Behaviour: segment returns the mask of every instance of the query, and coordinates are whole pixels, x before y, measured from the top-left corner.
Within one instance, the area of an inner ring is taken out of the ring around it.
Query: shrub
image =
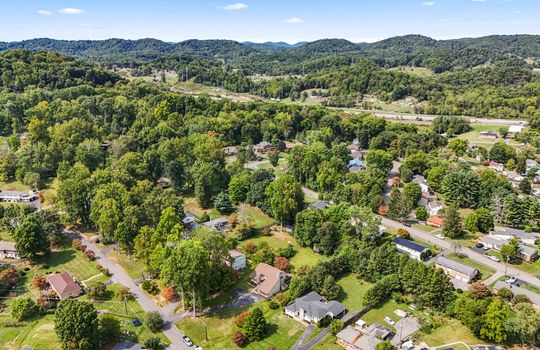
[[[332,320],[332,318],[331,317],[327,315],[318,322],[317,321],[317,326],[320,328],[325,328],[329,326]]]
[[[58,300],[57,296],[54,291],[47,291],[49,292],[44,292],[40,294],[36,301],[36,303],[43,311],[50,310],[56,308],[57,305],[59,301]]]
[[[289,268],[289,261],[287,258],[278,256],[274,258],[274,267],[275,267],[280,270],[286,272]]]
[[[281,305],[277,302],[273,300],[269,300],[271,301],[268,301],[268,305],[270,309],[274,309],[274,310],[279,308],[280,306]]]
[[[36,275],[32,280],[32,285],[41,291],[42,290],[46,289],[49,285],[44,275]]]
[[[246,339],[243,333],[239,331],[238,331],[234,333],[232,339],[235,345],[241,348],[245,346],[246,344]]]
[[[158,337],[151,337],[147,339],[146,339],[143,344],[146,349],[153,350],[159,350],[163,349],[163,345],[160,338]]]
[[[107,289],[105,284],[101,282],[93,282],[88,285],[87,289],[87,293],[89,297],[93,299],[97,299],[105,297],[107,292]]]
[[[146,291],[150,294],[152,295],[156,295],[159,293],[159,289],[157,285],[154,281],[149,280],[145,280],[141,285],[141,288]]]
[[[290,299],[288,294],[284,293],[279,293],[277,294],[276,295],[276,299],[277,301],[282,307],[288,304]]]
[[[127,300],[132,300],[134,299],[133,295],[127,287],[121,286],[115,293],[115,294],[120,300],[124,300],[124,298]]]
[[[336,335],[338,333],[343,329],[344,325],[343,321],[339,320],[332,320],[330,326],[330,330],[332,335]]]
[[[23,298],[18,298],[14,300],[11,307],[12,311],[12,315],[14,319],[20,321],[29,317],[35,314],[36,308],[36,303],[29,297],[21,297]]]
[[[148,312],[146,315],[146,325],[150,331],[155,332],[159,332],[163,325],[163,318],[160,313],[153,311],[155,312]]]
[[[398,237],[406,239],[408,239],[410,238],[410,234],[406,229],[400,228],[399,228],[397,232]]]
[[[513,296],[513,294],[511,290],[507,288],[500,288],[497,293],[498,296],[507,301],[508,301],[512,300]]]
[[[531,302],[529,298],[525,295],[521,294],[517,294],[519,295],[515,295],[514,300],[514,302],[515,304],[524,303],[530,304]]]
[[[95,252],[94,252],[91,250],[87,250],[86,252],[85,250],[85,255],[87,259],[91,261],[95,260]]]
[[[417,207],[415,216],[417,217],[415,218],[421,221],[424,221],[428,219],[428,215],[429,216],[426,208],[422,206],[418,206],[420,207]]]
[[[72,247],[78,250],[80,250],[80,248],[82,244],[80,240],[76,239],[74,241],[73,239],[71,246],[72,244]]]
[[[249,311],[244,311],[236,317],[234,322],[237,327],[242,328],[244,324],[245,318],[249,315]]]
[[[178,296],[174,287],[167,287],[163,289],[162,288],[161,295],[163,298],[165,300],[169,302],[173,300]]]

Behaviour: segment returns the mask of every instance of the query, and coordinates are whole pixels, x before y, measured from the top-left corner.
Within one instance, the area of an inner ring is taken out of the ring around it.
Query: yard
[[[464,263],[465,264],[475,268],[481,273],[481,280],[485,280],[489,278],[494,272],[495,274],[495,270],[487,266],[477,262],[465,256],[457,254],[451,253],[446,255],[446,257],[451,259],[452,260]]]
[[[372,309],[365,314],[361,316],[361,319],[367,322],[368,326],[374,323],[378,323],[393,329],[393,327],[384,321],[384,317],[388,317],[396,322],[402,319],[393,312],[397,309],[400,309],[404,311],[410,312],[407,305],[403,304],[399,304],[392,300],[389,300],[381,306]]]
[[[238,329],[234,323],[234,318],[245,309],[239,308],[216,313],[211,316],[199,317],[195,319],[191,318],[185,318],[176,325],[198,345],[202,346],[205,349],[231,349],[236,348],[232,341],[232,336]],[[277,349],[290,349],[306,328],[304,325],[284,315],[281,309],[271,310],[265,301],[256,304],[263,312],[267,322],[266,337],[261,341],[249,344],[244,349],[266,349],[271,346]],[[205,338],[205,329],[208,329],[208,342]]]
[[[322,260],[326,259],[328,258],[315,252],[311,249],[306,247],[300,247],[293,236],[292,236],[286,232],[281,232],[278,227],[274,227],[270,236],[264,236],[260,235],[254,238],[249,239],[241,243],[242,246],[251,241],[256,244],[263,241],[268,243],[271,248],[274,249],[284,248],[288,246],[288,244],[292,244],[296,252],[293,258],[291,258],[290,262],[293,267],[297,268],[304,265],[312,266]]]
[[[449,319],[447,323],[443,326],[436,329],[430,334],[425,335],[420,338],[420,340],[426,342],[430,346],[436,347],[458,341],[462,341],[466,343],[471,345],[478,344],[483,344],[483,341],[475,337],[472,333],[466,326],[462,325],[460,321],[453,319]]]
[[[338,285],[342,286],[342,291],[338,297],[338,300],[350,311],[356,311],[364,309],[363,298],[366,293],[373,285],[373,284],[359,279],[352,273],[338,280]]]
[[[120,265],[123,270],[133,279],[137,279],[141,278],[144,270],[144,267],[142,263],[134,257],[130,257],[124,253],[120,253],[114,250],[107,255],[112,261],[113,261]]]
[[[35,272],[45,274],[54,273],[66,271],[79,280],[85,280],[100,273],[95,262],[89,261],[83,254],[83,253],[72,248],[53,251],[50,255],[38,258],[36,262],[41,264],[45,268],[41,268]]]

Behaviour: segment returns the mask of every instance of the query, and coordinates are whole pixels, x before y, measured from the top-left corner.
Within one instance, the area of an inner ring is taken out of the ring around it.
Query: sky
[[[290,43],[327,38],[342,38],[357,42],[371,42],[398,35],[421,34],[437,39],[473,37],[495,34],[540,34],[540,0],[243,0],[239,1],[215,0],[0,0],[0,41],[15,41],[44,37],[69,40],[121,38],[128,39],[153,38],[174,42],[190,39],[227,39],[258,42],[273,41],[285,41]]]

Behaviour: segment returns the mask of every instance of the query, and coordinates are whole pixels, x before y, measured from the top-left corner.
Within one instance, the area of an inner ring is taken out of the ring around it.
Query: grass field
[[[343,350],[343,347],[337,344],[336,341],[336,337],[330,334],[324,338],[321,342],[311,349],[316,350]]]
[[[363,309],[363,298],[366,293],[373,285],[373,284],[359,279],[352,273],[338,280],[338,285],[342,286],[342,291],[337,299],[350,311],[355,311]]]
[[[125,272],[133,279],[137,279],[141,277],[144,269],[144,267],[142,263],[134,257],[130,257],[125,254],[112,250],[107,256],[113,261],[120,265]]]
[[[384,317],[388,317],[396,322],[401,318],[394,313],[397,308],[408,312],[408,306],[404,304],[399,304],[392,300],[389,300],[382,305],[377,308],[373,308],[365,314],[361,316],[361,319],[367,322],[368,326],[374,323],[378,323],[393,329],[393,327],[384,321]]]
[[[8,182],[0,182],[0,190],[11,191],[29,191],[31,188],[29,186],[25,185],[18,181],[10,181]]]
[[[488,278],[494,273],[495,273],[495,270],[487,266],[477,262],[469,258],[464,256],[460,256],[453,253],[452,253],[444,255],[447,257],[455,261],[461,262],[472,267],[476,268],[481,274],[481,280],[484,280]]]
[[[441,346],[450,343],[458,341],[462,341],[466,343],[471,345],[478,344],[482,344],[483,342],[474,336],[470,330],[465,326],[461,324],[458,320],[453,319],[449,319],[448,323],[441,327],[435,330],[430,334],[425,335],[421,337],[421,340],[425,342],[430,346]]]
[[[406,73],[417,76],[425,77],[434,76],[435,74],[433,71],[428,68],[418,67],[413,67],[397,66],[399,67],[390,68],[389,70],[393,71],[397,71]]]
[[[50,255],[38,258],[36,262],[49,266],[38,270],[35,272],[48,274],[49,273],[54,273],[66,271],[81,281],[87,279],[100,273],[97,267],[97,263],[88,260],[81,252],[71,248],[61,250],[53,251]]]
[[[295,256],[290,261],[292,267],[297,268],[304,265],[311,266],[322,260],[326,259],[328,258],[315,252],[311,249],[306,247],[300,247],[293,236],[285,232],[281,232],[277,227],[272,231],[272,235],[268,236],[260,236],[246,240],[241,244],[244,245],[251,241],[256,244],[262,241],[267,242],[271,248],[276,249],[287,247],[289,243],[292,244],[296,252]]]
[[[232,336],[238,329],[234,323],[234,318],[245,309],[238,308],[214,314],[211,316],[194,318],[185,318],[178,323],[178,327],[188,335],[196,344],[201,346],[205,349],[221,350],[237,348],[232,342]],[[261,308],[267,321],[266,336],[262,341],[249,344],[244,348],[250,350],[259,349],[264,350],[271,346],[277,349],[291,349],[296,341],[305,329],[304,325],[284,315],[281,309],[273,310],[268,307],[265,301],[253,305]],[[205,326],[208,330],[208,342],[205,338]]]

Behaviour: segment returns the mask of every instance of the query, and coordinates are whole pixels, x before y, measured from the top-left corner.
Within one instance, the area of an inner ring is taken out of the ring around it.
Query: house
[[[234,270],[238,271],[244,269],[247,265],[247,263],[246,256],[237,250],[229,250],[229,255],[231,259],[231,266]]]
[[[323,210],[330,206],[330,204],[326,201],[321,200],[317,200],[309,205],[309,208],[320,210]]]
[[[326,302],[323,297],[316,292],[313,291],[297,299],[285,307],[285,314],[299,321],[304,321],[312,323],[316,323],[327,316],[333,319],[342,317],[345,312],[345,307],[339,302],[334,300]]]
[[[348,170],[352,172],[358,171],[364,168],[364,163],[361,161],[357,159],[352,159],[354,160],[350,160],[347,166]]]
[[[522,260],[528,262],[532,262],[537,259],[538,255],[538,250],[535,248],[527,246],[523,244],[520,244],[519,247],[518,253],[518,257]]]
[[[443,225],[444,219],[439,216],[432,216],[427,219],[426,223],[429,227],[430,226],[438,228],[441,228]]]
[[[443,209],[443,205],[440,201],[436,200],[432,201],[430,201],[427,206],[427,210],[428,212],[431,216],[435,216]]]
[[[216,219],[205,222],[202,225],[210,229],[216,230],[222,232],[223,232],[228,228],[229,222],[226,218],[222,217]]]
[[[512,291],[513,295],[523,295],[527,297],[531,302],[533,306],[537,311],[540,310],[540,294],[539,294],[528,289],[524,288],[501,281],[497,281],[493,287],[494,292],[497,293],[502,288],[506,288]]]
[[[359,160],[363,158],[363,154],[362,152],[358,150],[359,151],[355,150],[351,150],[350,154],[353,159],[355,159]]]
[[[508,171],[503,174],[511,181],[516,182],[520,182],[524,180],[524,177],[515,171]]]
[[[487,235],[480,238],[479,243],[483,244],[486,247],[490,249],[500,250],[502,246],[502,245],[506,244],[510,241],[509,240],[500,238],[492,235]]]
[[[299,146],[303,146],[304,144],[302,142],[296,141],[293,142],[289,141],[284,141],[285,146],[285,150],[288,152],[289,151],[293,148]]]
[[[482,131],[478,134],[480,134],[480,138],[481,137],[498,138],[498,134],[494,131]]]
[[[336,335],[337,339],[337,343],[346,349],[351,350],[375,350],[377,345],[383,341],[373,336],[368,335],[357,329],[351,326],[347,326]]]
[[[508,130],[509,135],[512,134],[511,136],[515,136],[514,137],[519,133],[521,133],[524,128],[524,126],[522,125],[510,125],[509,129]]]
[[[400,238],[394,238],[392,242],[396,245],[396,249],[400,252],[407,254],[410,258],[421,261],[430,254],[429,248],[423,246],[412,241],[406,239]]]
[[[171,186],[171,180],[165,177],[161,177],[155,182],[163,188],[167,188]]]
[[[253,150],[258,153],[266,153],[272,149],[272,145],[271,143],[266,141],[263,141],[255,145],[253,145]]]
[[[509,240],[513,238],[517,239],[519,241],[524,244],[531,245],[535,245],[538,238],[537,234],[525,232],[524,230],[504,227],[497,227],[488,234],[503,239]]]
[[[539,163],[534,160],[527,159],[526,162],[526,168],[527,170],[536,169],[540,169],[540,167]]]
[[[237,154],[238,152],[238,148],[235,146],[227,146],[222,148],[223,153],[227,156],[232,156]]]
[[[435,261],[435,267],[442,269],[445,274],[451,277],[464,282],[469,283],[477,276],[479,272],[477,269],[467,265],[447,258],[443,256],[438,256]]]
[[[412,182],[419,184],[421,188],[422,192],[429,192],[429,185],[428,185],[426,180],[424,177],[424,176],[419,175],[415,175],[412,180]]]
[[[286,289],[286,283],[288,276],[285,272],[265,263],[260,263],[250,275],[250,279],[251,283],[255,285],[253,291],[258,294],[262,295],[263,297],[267,298],[271,297],[277,293]]]
[[[47,277],[47,281],[48,281],[51,287],[60,299],[65,299],[78,296],[82,294],[82,290],[80,286],[72,277],[68,272],[62,272],[62,273],[51,275]]]
[[[387,340],[392,337],[393,333],[391,329],[387,327],[377,323],[374,323],[368,327],[365,331],[365,334],[369,335],[375,338],[383,340]]]
[[[16,259],[20,259],[20,257],[18,253],[14,242],[0,241],[0,259],[9,258]]]
[[[37,192],[32,190],[31,190],[27,192],[21,191],[0,191],[0,201],[9,202],[31,202],[37,199]]]
[[[503,172],[504,170],[504,166],[503,164],[492,161],[490,161],[488,165],[489,168],[495,171],[499,172]]]

